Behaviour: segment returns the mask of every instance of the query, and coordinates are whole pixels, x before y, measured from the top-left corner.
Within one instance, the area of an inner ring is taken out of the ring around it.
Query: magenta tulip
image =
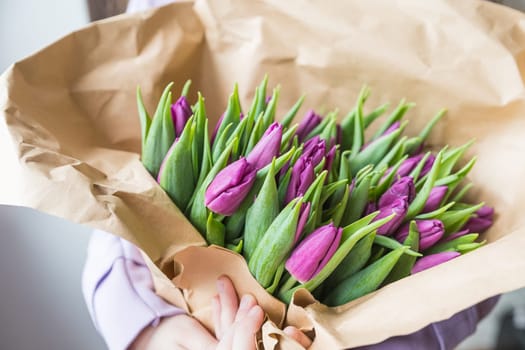
[[[379,213],[374,219],[374,221],[384,218],[392,214],[396,214],[392,219],[377,229],[377,234],[384,235],[390,235],[394,233],[398,228],[402,222],[408,210],[408,197],[401,197],[396,199],[388,205],[379,208]]]
[[[338,248],[341,239],[342,229],[337,227],[330,223],[330,224],[320,227],[311,233],[307,238],[303,240],[293,252],[286,262],[285,267],[296,280],[302,283],[306,282],[317,275],[328,262]]]
[[[442,238],[445,232],[443,223],[439,220],[435,219],[429,220],[416,220],[416,223],[419,234],[419,250],[424,250],[430,248]],[[403,243],[408,235],[409,231],[409,223],[403,224],[395,235],[395,237],[399,242]]]
[[[176,138],[180,136],[186,124],[186,123],[193,113],[189,104],[185,96],[181,96],[175,103],[171,105],[171,114],[175,131]]]
[[[463,227],[463,229],[467,229],[471,232],[476,233],[482,233],[488,229],[493,223],[494,208],[485,205],[475,212],[475,216],[471,217]]]
[[[248,163],[257,170],[261,169],[270,163],[274,157],[278,156],[280,150],[283,128],[281,124],[277,122],[273,122],[269,127],[258,142],[246,157]]]
[[[424,213],[431,212],[438,209],[440,205],[448,190],[448,186],[437,186],[433,188],[432,189],[422,211]]]
[[[242,158],[232,163],[220,171],[212,181],[206,190],[205,195],[205,205],[212,211],[219,214],[228,216],[233,214],[237,209],[250,190],[256,178],[256,170],[247,162],[245,158]]]
[[[296,134],[298,137],[299,142],[302,142],[315,127],[320,124],[322,118],[312,110],[309,110],[306,115],[299,124],[297,129]]]
[[[412,177],[405,176],[394,182],[380,198],[378,204],[380,208],[388,205],[398,198],[406,197],[409,204],[415,196],[415,190],[413,181]]]
[[[417,260],[412,269],[411,273],[414,274],[427,269],[445,262],[455,258],[461,255],[460,253],[453,251],[444,252],[428,255],[421,258]]]

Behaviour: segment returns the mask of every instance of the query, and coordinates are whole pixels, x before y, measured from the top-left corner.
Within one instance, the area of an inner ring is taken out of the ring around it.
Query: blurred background
[[[28,209],[4,206],[0,206],[0,340],[0,350],[60,349],[92,350],[105,349],[104,343],[98,335],[91,322],[81,294],[81,274],[90,232],[88,228],[77,225]],[[99,0],[0,0],[0,72],[6,70],[12,63],[25,57],[94,19],[99,19],[124,12],[128,0],[105,1]],[[504,349],[525,349],[525,290],[519,290],[503,296],[489,317],[480,323],[475,334],[459,345],[459,350]],[[525,11],[525,0],[507,0],[497,2]],[[1,175],[0,182],[15,183],[16,179],[8,179]]]

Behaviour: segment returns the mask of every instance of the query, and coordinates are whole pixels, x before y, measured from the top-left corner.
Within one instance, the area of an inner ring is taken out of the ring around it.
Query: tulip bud
[[[374,202],[368,202],[365,209],[364,216],[366,216],[378,210],[377,204]]]
[[[318,165],[324,157],[326,152],[326,142],[318,136],[316,136],[305,142],[303,150],[302,157],[307,158],[311,158],[314,167]]]
[[[282,125],[275,121],[266,131],[258,142],[255,146],[246,157],[247,162],[253,167],[258,170],[270,163],[273,158],[278,156],[280,148],[282,136],[282,132],[283,128]]]
[[[214,128],[214,130],[212,134],[210,143],[213,144],[218,132],[220,127],[222,124],[225,114],[223,113],[218,120]]]
[[[401,124],[400,121],[396,121],[387,128],[382,134],[382,136],[388,135],[400,128]]]
[[[426,175],[432,169],[436,156],[432,154],[430,154],[428,158],[427,158],[419,176],[420,178]]]
[[[338,248],[343,229],[336,227],[331,223],[330,224],[320,227],[311,233],[306,239],[301,242],[288,259],[285,264],[286,268],[297,281],[303,283],[314,277],[328,262]]]
[[[444,234],[444,224],[439,220],[434,219],[430,220],[416,220],[417,229],[419,233],[419,250],[424,250],[429,248],[432,246],[442,238]],[[409,232],[409,223],[406,223],[401,227],[395,235],[396,240],[400,242],[404,242]]]
[[[308,158],[301,156],[293,166],[289,183],[285,198],[285,203],[289,203],[293,199],[300,196],[304,195],[309,187],[315,179],[314,168],[311,158]]]
[[[421,160],[423,157],[422,153],[417,155],[413,156],[406,159],[400,166],[396,174],[396,177],[403,177],[408,176]]]
[[[415,195],[415,190],[413,181],[412,177],[406,176],[396,181],[392,185],[380,198],[378,203],[380,208],[387,206],[392,203],[395,199],[403,197],[407,197],[407,202],[410,203],[414,199]]]
[[[402,222],[405,216],[408,209],[408,197],[399,197],[389,204],[389,205],[379,208],[379,214],[375,217],[373,221],[377,221],[378,220],[389,216],[395,214],[393,218],[389,221],[377,229],[377,234],[382,235],[390,235],[396,231],[399,226]]]
[[[377,137],[386,136],[392,133],[401,128],[401,124],[398,120],[391,125],[382,133]],[[361,150],[365,150],[373,141],[371,141],[363,145]]]
[[[180,136],[188,120],[191,116],[193,114],[190,106],[185,96],[181,96],[175,103],[171,105],[171,114],[175,131],[176,138]]]
[[[332,146],[330,150],[327,154],[326,157],[325,170],[331,171],[332,166],[336,153],[336,145]]]
[[[452,234],[448,236],[444,239],[444,243],[445,242],[451,241],[457,238],[462,237],[468,234],[469,234],[470,231],[467,229],[465,229]]]
[[[298,241],[302,234],[309,217],[311,205],[310,202],[308,202],[302,204],[300,211],[297,227],[295,234],[294,243]]]
[[[422,211],[424,213],[431,212],[438,209],[442,201],[448,190],[448,186],[435,186],[437,187],[433,187],[428,198]]]
[[[300,199],[295,199],[288,204],[278,215],[264,234],[259,242],[248,263],[250,270],[259,283],[265,288],[270,286],[278,269],[282,265],[292,249],[294,244],[294,240],[302,203]]]
[[[228,216],[233,214],[237,209],[250,190],[256,178],[256,170],[247,162],[245,158],[242,158],[232,163],[220,171],[212,181],[206,190],[205,195],[205,205],[212,211],[219,214]]]
[[[320,124],[322,118],[312,110],[310,110],[299,124],[296,134],[298,137],[299,142],[302,142],[315,127]]]
[[[417,261],[412,269],[411,273],[414,274],[427,269],[445,262],[455,258],[461,255],[460,253],[453,251],[447,251],[438,253],[425,256],[421,258]]]
[[[493,223],[493,219],[494,209],[491,207],[485,205],[479,209],[475,212],[475,216],[471,217],[463,227],[463,229],[467,229],[471,232],[482,233],[488,229]]]

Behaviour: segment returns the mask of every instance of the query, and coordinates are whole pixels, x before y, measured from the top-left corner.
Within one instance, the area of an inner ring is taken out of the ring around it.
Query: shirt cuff
[[[150,325],[156,326],[162,317],[172,316],[185,313],[184,311],[166,302],[155,294],[151,274],[145,263],[139,250],[132,244],[118,237],[97,230],[93,235],[88,250],[88,257],[84,271],[83,280],[83,289],[89,311],[97,329],[106,342],[110,350],[119,350],[126,349],[140,333],[144,328]]]

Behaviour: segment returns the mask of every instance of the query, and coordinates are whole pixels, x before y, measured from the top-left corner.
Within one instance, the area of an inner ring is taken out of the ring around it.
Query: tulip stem
[[[283,285],[280,289],[278,294],[280,295],[285,293],[289,290],[293,288],[297,282],[297,280],[292,276],[290,276]]]

